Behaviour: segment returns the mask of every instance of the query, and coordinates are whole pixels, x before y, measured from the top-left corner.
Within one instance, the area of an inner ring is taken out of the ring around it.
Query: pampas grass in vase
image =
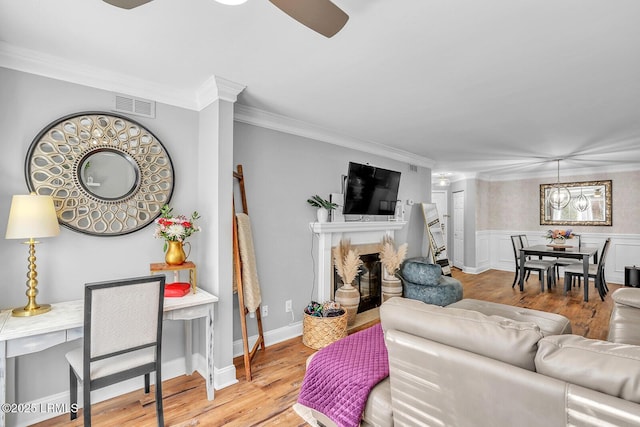
[[[333,250],[334,263],[338,276],[342,279],[343,285],[336,290],[334,299],[347,311],[347,324],[354,324],[360,300],[359,290],[352,286],[352,282],[354,281],[363,262],[357,249],[352,249],[349,240],[341,240],[339,244]]]
[[[383,302],[392,297],[397,296],[402,296],[403,289],[401,281],[396,275],[400,267],[406,256],[408,246],[406,243],[402,245],[396,250],[393,238],[389,236],[385,236],[382,242],[379,255],[380,260],[383,266],[382,293],[382,298]]]

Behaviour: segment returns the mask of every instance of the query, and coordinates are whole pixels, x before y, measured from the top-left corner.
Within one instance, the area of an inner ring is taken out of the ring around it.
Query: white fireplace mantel
[[[327,301],[333,299],[332,279],[332,247],[338,245],[341,239],[349,239],[352,245],[358,245],[376,243],[381,243],[384,236],[394,237],[394,232],[401,229],[406,225],[406,221],[364,221],[348,222],[329,222],[323,223],[315,222],[310,224],[311,231],[318,235],[318,255],[317,272],[318,288],[316,301],[321,302]]]

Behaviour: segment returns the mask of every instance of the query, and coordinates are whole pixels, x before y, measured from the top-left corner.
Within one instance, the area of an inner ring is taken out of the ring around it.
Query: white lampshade
[[[28,195],[13,195],[5,238],[11,239],[53,237],[59,235],[59,226],[52,196],[46,196],[32,194]]]

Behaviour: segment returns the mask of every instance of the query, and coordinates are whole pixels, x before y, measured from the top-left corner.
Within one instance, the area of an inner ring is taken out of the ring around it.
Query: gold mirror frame
[[[78,232],[99,236],[114,236],[127,234],[138,230],[153,222],[159,215],[162,206],[170,201],[174,185],[174,171],[169,155],[159,140],[144,126],[126,117],[110,113],[98,112],[82,112],[63,117],[46,126],[36,137],[29,148],[25,164],[25,174],[29,190],[40,195],[52,195],[60,224]],[[128,177],[124,186],[108,197],[102,197],[93,187],[101,184],[85,177],[87,167],[100,158],[99,153],[120,156],[117,164],[127,169],[118,171],[111,176],[103,174],[104,185],[123,174]]]
[[[540,225],[563,225],[586,226],[612,226],[612,180],[605,180],[603,181],[593,181],[545,184],[540,184]],[[555,210],[549,206],[548,199],[550,192],[559,186],[568,189],[572,199],[565,207],[559,210]],[[575,196],[579,197],[584,195],[588,200],[588,206],[585,211],[580,212],[574,205]]]

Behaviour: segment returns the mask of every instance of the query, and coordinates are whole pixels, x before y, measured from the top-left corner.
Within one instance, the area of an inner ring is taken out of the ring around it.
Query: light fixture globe
[[[549,194],[547,202],[551,208],[556,210],[560,210],[564,208],[570,203],[571,197],[569,190],[565,187],[555,187]]]
[[[557,159],[557,181],[555,186],[550,192],[547,200],[547,204],[554,210],[562,210],[568,205],[571,200],[571,195],[569,191],[566,187],[560,185],[560,159]]]
[[[584,212],[590,207],[591,203],[588,197],[587,197],[583,194],[582,187],[581,190],[580,195],[573,200],[572,205],[576,211],[583,212]]]

